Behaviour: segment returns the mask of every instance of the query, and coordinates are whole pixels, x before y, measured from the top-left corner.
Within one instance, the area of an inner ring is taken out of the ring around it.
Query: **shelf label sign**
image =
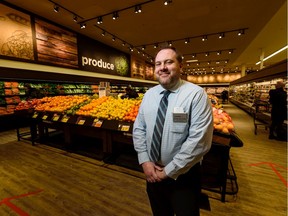
[[[69,118],[68,116],[64,115],[61,120],[61,122],[66,123],[68,122]]]
[[[45,120],[48,118],[48,115],[43,115],[42,119]]]
[[[33,118],[37,118],[38,117],[38,113],[36,112],[35,112],[32,117]]]
[[[120,131],[125,131],[125,132],[129,131],[130,127],[130,125],[120,124],[119,123],[118,128]]]
[[[84,125],[86,120],[86,119],[82,117],[78,117],[76,124],[80,125]]]
[[[101,127],[103,123],[103,121],[96,118],[95,118],[92,125],[94,127]]]
[[[60,117],[60,115],[56,114],[54,114],[52,120],[54,121],[58,121]]]

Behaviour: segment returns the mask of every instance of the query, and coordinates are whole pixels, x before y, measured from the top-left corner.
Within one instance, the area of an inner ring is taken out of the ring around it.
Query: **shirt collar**
[[[164,91],[168,90],[172,92],[170,93],[175,93],[179,92],[180,88],[184,83],[184,80],[180,79],[179,80],[177,83],[174,87],[175,88],[169,89],[167,89],[163,88],[160,84],[159,87],[159,94],[163,94],[164,92]]]

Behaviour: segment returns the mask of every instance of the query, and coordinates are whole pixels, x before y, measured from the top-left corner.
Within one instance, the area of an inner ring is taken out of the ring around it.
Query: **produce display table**
[[[74,143],[74,136],[92,137],[101,140],[103,154],[111,158],[118,154],[117,149],[113,147],[115,143],[127,144],[132,146],[133,144],[132,136],[133,122],[126,122],[114,120],[99,120],[99,119],[87,116],[70,115],[48,112],[34,112],[30,114],[30,128],[32,137],[31,140],[33,145],[36,139],[41,143],[50,136],[49,129],[52,129],[63,132],[64,136],[64,147],[68,150],[74,145],[82,145],[78,143]],[[231,147],[239,147],[243,146],[243,143],[235,133],[225,134],[215,131],[213,135],[213,141],[211,149],[205,156],[202,163],[203,175],[202,188],[214,192],[221,194],[221,201],[225,203],[225,194],[236,194],[238,190],[237,178],[231,161],[229,155]],[[227,187],[227,182],[231,187],[229,190]]]

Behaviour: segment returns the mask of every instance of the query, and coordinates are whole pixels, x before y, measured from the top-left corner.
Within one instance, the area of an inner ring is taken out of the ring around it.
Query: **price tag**
[[[46,120],[48,117],[48,115],[45,115],[41,118],[44,120]]]
[[[127,131],[125,132],[129,131],[130,127],[130,125],[119,125],[118,129],[119,127],[121,131]]]
[[[85,119],[80,119],[77,124],[80,125],[84,125],[85,121]]]
[[[63,116],[61,120],[61,122],[66,123],[68,122],[69,118],[68,116]]]
[[[38,117],[38,113],[34,113],[32,117],[33,118],[37,118]]]
[[[94,119],[92,126],[95,127],[101,127],[103,122],[104,121],[102,121],[98,119]]]
[[[58,121],[60,117],[60,115],[56,114],[55,113],[52,119],[54,121]]]

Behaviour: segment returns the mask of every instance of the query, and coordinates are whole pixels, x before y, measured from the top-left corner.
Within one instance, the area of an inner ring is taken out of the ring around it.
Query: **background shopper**
[[[284,89],[285,84],[281,81],[276,82],[276,89],[270,90],[269,93],[269,97],[270,95],[269,101],[272,106],[271,115],[271,122],[269,139],[278,139],[283,140],[287,139],[287,132],[283,127],[284,120],[287,119],[287,93]]]
[[[155,61],[155,73],[158,80],[159,84],[146,92],[142,101],[137,118],[134,124],[133,135],[134,146],[138,156],[139,164],[141,164],[147,181],[147,190],[152,210],[155,216],[172,216],[175,214],[178,216],[199,215],[199,198],[201,190],[200,177],[200,162],[202,158],[209,150],[211,146],[213,130],[213,117],[211,104],[205,91],[200,87],[194,84],[181,80],[182,61],[182,57],[174,47],[165,47],[160,50],[156,56]],[[158,113],[158,107],[164,104],[162,98],[164,94],[167,99],[167,110],[164,119],[163,132],[159,131],[158,121],[162,111]],[[155,160],[154,146],[159,136],[161,145],[159,152],[159,157]]]

